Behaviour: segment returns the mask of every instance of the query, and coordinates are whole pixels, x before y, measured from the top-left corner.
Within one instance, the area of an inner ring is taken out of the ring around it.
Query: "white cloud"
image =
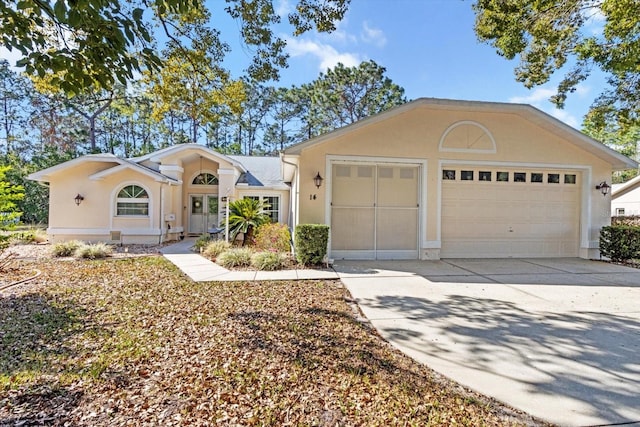
[[[371,27],[367,21],[363,21],[362,30],[361,36],[362,40],[366,42],[374,45],[378,47],[382,47],[386,45],[387,40],[385,35],[382,30],[377,28]]]
[[[357,54],[345,52],[338,52],[335,48],[328,44],[324,44],[309,40],[296,38],[289,38],[287,41],[287,50],[291,57],[298,57],[310,55],[318,59],[320,71],[325,71],[329,68],[332,68],[340,62],[347,67],[353,67],[358,65],[362,62],[362,58]]]
[[[544,101],[548,101],[550,97],[556,94],[556,90],[551,88],[540,87],[535,89],[529,94],[525,96],[516,96],[509,98],[509,102],[514,103],[522,103],[527,104],[538,105]]]
[[[579,128],[581,121],[575,116],[564,109],[559,109],[549,102],[549,98],[556,94],[556,88],[541,87],[535,89],[525,96],[516,96],[509,98],[509,102],[514,103],[530,104],[552,116],[575,128]],[[576,93],[581,96],[586,96],[590,90],[589,86],[579,85],[576,89]]]

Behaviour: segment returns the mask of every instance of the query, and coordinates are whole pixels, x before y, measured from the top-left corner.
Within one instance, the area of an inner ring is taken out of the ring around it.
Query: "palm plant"
[[[270,217],[263,211],[271,206],[260,200],[252,198],[243,198],[229,203],[229,214],[228,223],[231,240],[234,240],[239,233],[243,233],[243,246],[250,242],[255,230],[260,226],[270,221]]]

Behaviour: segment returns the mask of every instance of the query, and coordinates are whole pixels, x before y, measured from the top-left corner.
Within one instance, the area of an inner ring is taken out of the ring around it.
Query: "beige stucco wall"
[[[162,178],[135,168],[124,168],[115,162],[85,161],[46,175],[50,182],[50,212],[48,233],[52,241],[76,239],[87,241],[111,241],[111,231],[122,231],[122,243],[143,243],[154,244],[162,241],[175,240],[189,233],[189,198],[191,194],[229,196],[234,200],[244,195],[279,196],[281,221],[288,222],[289,202],[289,191],[235,186],[241,172],[237,166],[222,158],[218,161],[201,155],[203,151],[187,149],[174,155],[162,157],[160,166],[148,161],[145,165],[183,183],[179,184],[162,182]],[[142,186],[149,193],[149,217],[119,217],[115,215],[117,193],[124,185],[134,184]],[[219,185],[192,185],[193,178],[202,172],[209,172],[219,177]],[[74,200],[77,193],[85,198],[80,205],[76,206]],[[225,204],[220,202],[219,220],[223,218]],[[92,175],[104,171],[98,179],[89,179]],[[117,172],[109,173],[113,167]]]
[[[114,165],[102,163],[82,163],[74,167],[53,175],[50,182],[50,212],[48,233],[53,241],[64,240],[71,238],[90,241],[110,241],[110,231],[122,231],[122,242],[159,243],[160,235],[165,233],[161,230],[162,222],[160,204],[162,186],[168,186],[131,169],[125,169],[98,180],[91,180],[87,177]],[[148,192],[150,201],[148,217],[117,217],[115,213],[115,201],[118,191],[124,186],[130,184],[140,185]],[[85,198],[80,205],[76,206],[74,200],[75,194],[80,194]]]
[[[300,202],[299,223],[327,223],[329,185],[324,185],[317,190],[312,180],[318,171],[326,178],[331,174],[329,158],[344,156],[377,158],[391,160],[395,158],[414,158],[426,162],[426,219],[422,241],[437,242],[439,235],[438,209],[440,204],[439,183],[441,161],[477,162],[511,165],[517,164],[533,166],[538,165],[554,166],[558,169],[578,168],[582,176],[583,187],[582,207],[585,216],[581,236],[581,257],[595,256],[600,227],[609,223],[609,200],[591,188],[598,182],[606,180],[610,183],[611,166],[606,162],[566,141],[553,133],[513,113],[467,112],[441,110],[420,106],[382,121],[375,122],[306,148],[300,153],[299,166]],[[474,121],[489,130],[496,142],[496,152],[447,152],[439,150],[440,139],[449,127],[458,121]]]

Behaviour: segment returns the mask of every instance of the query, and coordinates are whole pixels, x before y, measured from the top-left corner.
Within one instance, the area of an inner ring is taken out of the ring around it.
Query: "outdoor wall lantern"
[[[607,195],[610,189],[610,185],[607,184],[606,181],[602,181],[602,182],[595,186],[596,189],[601,191],[602,195],[605,196]]]
[[[314,182],[317,188],[321,188],[320,187],[322,183],[323,179],[319,172],[320,171],[318,171],[316,176],[312,179],[314,179]]]
[[[75,197],[74,200],[76,205],[79,206],[84,199],[84,197],[78,193]]]

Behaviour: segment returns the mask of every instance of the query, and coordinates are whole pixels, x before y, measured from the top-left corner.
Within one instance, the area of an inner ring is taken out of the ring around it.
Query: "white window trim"
[[[262,192],[258,193],[254,192],[243,193],[239,194],[239,198],[258,197],[262,200],[267,197],[274,197],[278,198],[278,208],[277,223],[282,223],[282,205],[283,195],[280,193],[276,193]],[[273,211],[271,208],[269,212]]]
[[[111,195],[110,200],[111,211],[110,214],[111,222],[110,226],[113,227],[113,219],[142,219],[151,220],[153,217],[153,212],[152,193],[148,187],[136,181],[127,181],[129,182],[124,182],[114,188]],[[128,201],[132,200],[137,201],[145,201],[148,205],[148,215],[117,215],[117,204],[120,199],[117,197],[120,191],[125,187],[129,186],[131,185],[135,185],[143,188],[149,197],[145,199],[125,199]]]

